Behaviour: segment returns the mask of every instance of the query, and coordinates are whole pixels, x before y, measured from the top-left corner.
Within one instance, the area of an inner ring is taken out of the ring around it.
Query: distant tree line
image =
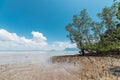
[[[83,9],[80,13],[79,15],[75,15],[74,14],[72,23],[70,23],[65,27],[69,34],[67,36],[70,40],[72,43],[76,43],[77,46],[80,50],[83,55],[86,53],[84,52],[93,53],[94,53],[117,52],[119,53],[120,51],[120,2],[119,2],[115,0],[112,6],[108,7],[104,7],[101,12],[97,14],[97,15],[99,19],[98,21],[93,21],[91,17],[88,14],[86,9]]]

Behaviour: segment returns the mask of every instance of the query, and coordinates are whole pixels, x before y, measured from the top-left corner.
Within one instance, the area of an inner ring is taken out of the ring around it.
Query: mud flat
[[[78,76],[75,74],[78,72],[80,72],[80,67],[75,65],[71,63],[52,63],[50,59],[53,55],[56,55],[64,53],[65,52],[57,52],[59,51],[53,52],[47,52],[31,51],[33,52],[29,51],[18,52],[14,51],[16,52],[0,52],[0,80],[79,80]]]
[[[54,64],[50,63],[45,64],[37,63],[33,64],[33,63],[31,64],[24,63],[20,64],[1,64],[0,67],[0,80],[80,80],[76,74],[79,70],[78,67],[73,65],[74,64],[62,63],[64,64],[58,63]]]
[[[80,72],[76,73],[76,74],[80,80],[120,80],[120,58],[109,57],[105,57],[89,56],[74,56],[70,55],[72,56],[58,56],[52,57],[52,62],[55,63],[62,63],[66,62],[69,63],[73,63],[75,65],[80,65],[81,69],[80,68]],[[115,67],[117,67],[116,71],[115,68]],[[114,70],[111,70],[112,69]]]
[[[13,54],[7,55],[1,55],[0,62],[0,80],[120,80],[120,77],[117,76],[117,73],[115,76],[114,70],[116,73],[116,71],[115,67],[119,69],[120,64],[120,60],[119,58],[109,57],[101,57],[83,56],[73,56],[75,55],[67,56],[58,56],[50,57],[46,56],[49,54],[42,53],[45,55],[39,54],[19,54],[11,55]],[[119,73],[119,70],[118,71]]]

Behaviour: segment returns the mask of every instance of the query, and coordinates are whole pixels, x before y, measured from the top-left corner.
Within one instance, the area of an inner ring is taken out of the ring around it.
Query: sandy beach
[[[5,65],[0,65],[0,80],[79,80],[79,79],[75,74],[79,69],[75,66],[74,66],[71,64],[49,64],[45,65],[37,64],[11,64],[13,65],[5,64],[7,65],[3,64]]]
[[[76,75],[77,72],[79,72],[79,67],[71,63],[53,63],[51,62],[50,57],[52,57],[53,54],[51,55],[47,53],[35,52],[20,52],[16,54],[16,52],[10,53],[9,51],[6,55],[6,53],[4,54],[0,54],[0,80],[79,80],[79,79]]]
[[[0,80],[120,80],[120,77],[115,76],[109,69],[115,66],[120,66],[120,60],[119,58],[109,57],[96,57],[88,56],[90,57],[82,56],[57,56],[53,57],[51,56],[43,57],[47,55],[45,54],[44,56],[40,54],[29,54],[31,55],[25,54],[21,54],[13,55],[9,54],[11,55],[1,55],[0,67]],[[9,62],[14,61],[11,63]],[[3,63],[4,61],[4,65]]]

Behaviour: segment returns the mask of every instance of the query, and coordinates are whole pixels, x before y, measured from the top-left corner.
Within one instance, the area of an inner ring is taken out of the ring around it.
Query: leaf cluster
[[[73,22],[69,24],[65,27],[69,34],[67,36],[71,41],[72,43],[76,43],[77,47],[81,50],[82,50],[82,54],[84,51],[97,53],[99,52],[103,52],[116,51],[120,49],[120,25],[119,21],[120,17],[120,3],[118,2],[114,2],[114,4],[110,7],[104,7],[102,11],[99,13],[97,15],[99,19],[99,23],[98,21],[93,21],[92,19],[87,12],[87,10],[85,9],[82,10],[79,15],[74,15],[73,18]]]

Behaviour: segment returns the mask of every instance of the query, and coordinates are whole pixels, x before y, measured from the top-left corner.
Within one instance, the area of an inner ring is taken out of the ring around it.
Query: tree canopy
[[[86,9],[83,9],[80,13],[79,15],[74,15],[73,17],[73,21],[66,26],[66,30],[67,30],[69,34],[67,36],[71,41],[72,43],[76,43],[77,46],[80,50],[83,55],[86,53],[84,52],[94,53],[105,52],[114,51],[118,51],[120,48],[120,25],[119,21],[120,17],[120,3],[115,1],[113,5],[110,7],[104,7],[101,12],[97,14],[98,17],[100,21],[93,21],[91,17],[89,15]]]

